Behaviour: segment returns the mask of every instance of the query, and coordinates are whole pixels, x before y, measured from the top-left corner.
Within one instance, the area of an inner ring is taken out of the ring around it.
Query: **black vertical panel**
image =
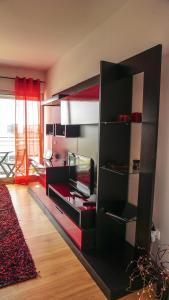
[[[107,161],[111,162],[129,164],[130,142],[130,126],[125,124],[104,124],[101,122],[107,122],[116,121],[119,114],[125,114],[130,115],[132,102],[132,75],[128,75],[127,68],[119,65],[106,62],[101,62],[100,105],[100,121],[99,148],[99,166],[104,165]],[[122,245],[125,241],[125,224],[118,224],[105,216],[103,211],[110,209],[114,202],[127,201],[128,189],[128,176],[121,176],[99,169],[98,176],[98,194],[97,217],[97,249],[102,251],[117,247],[122,247]]]

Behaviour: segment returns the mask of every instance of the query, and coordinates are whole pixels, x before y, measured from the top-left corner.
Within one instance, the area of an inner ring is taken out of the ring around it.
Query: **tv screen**
[[[89,196],[93,193],[94,183],[94,162],[91,158],[81,155],[74,153],[70,153],[69,151],[68,155],[69,173],[69,181],[72,186],[76,189],[84,194],[84,195]]]

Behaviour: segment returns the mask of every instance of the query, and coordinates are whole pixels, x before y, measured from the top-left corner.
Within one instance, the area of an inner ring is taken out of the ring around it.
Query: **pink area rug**
[[[34,278],[37,276],[36,268],[28,247],[26,243],[21,229],[14,209],[8,189],[5,185],[0,185],[0,288],[9,285],[20,282],[25,281],[29,279]]]

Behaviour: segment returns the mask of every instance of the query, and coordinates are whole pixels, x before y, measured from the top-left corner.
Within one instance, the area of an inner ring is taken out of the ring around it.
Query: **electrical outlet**
[[[156,239],[159,240],[160,240],[160,230],[158,229],[156,229]]]
[[[152,230],[151,233],[151,240],[153,244],[157,239],[159,242],[160,238],[160,230],[158,229],[154,230]]]

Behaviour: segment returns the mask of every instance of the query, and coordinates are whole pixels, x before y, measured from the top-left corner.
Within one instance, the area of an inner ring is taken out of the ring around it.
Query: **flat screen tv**
[[[89,196],[94,193],[93,192],[94,188],[94,162],[92,158],[84,156],[79,154],[68,152],[68,156],[69,174],[69,182],[73,187],[84,195]]]

